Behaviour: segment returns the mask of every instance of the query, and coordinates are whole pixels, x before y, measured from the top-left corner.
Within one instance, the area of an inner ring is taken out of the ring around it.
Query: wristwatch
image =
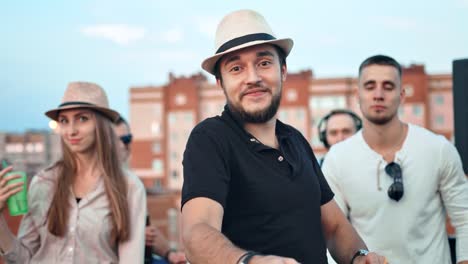
[[[252,258],[257,255],[262,255],[258,253],[253,251],[249,251],[247,252],[243,255],[240,258],[237,263],[240,264],[248,264],[251,259]]]
[[[355,259],[359,256],[365,256],[369,254],[369,251],[365,249],[359,249],[353,256],[350,262],[350,264],[353,264]]]

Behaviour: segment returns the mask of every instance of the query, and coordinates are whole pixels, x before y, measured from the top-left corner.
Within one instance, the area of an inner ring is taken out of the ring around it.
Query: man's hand
[[[149,246],[153,246],[153,244],[155,240],[157,235],[157,231],[155,227],[153,226],[147,226],[145,229],[145,245]]]
[[[368,255],[364,256],[359,256],[355,258],[352,264],[389,264],[384,256],[381,256],[373,252],[370,252]]]
[[[260,256],[262,255],[257,255],[253,257],[252,257],[248,264],[256,264],[301,264],[295,260],[291,258],[281,257],[272,255]]]
[[[167,256],[167,261],[171,264],[185,264],[186,262],[187,261],[184,253],[180,251],[169,251],[168,255]]]

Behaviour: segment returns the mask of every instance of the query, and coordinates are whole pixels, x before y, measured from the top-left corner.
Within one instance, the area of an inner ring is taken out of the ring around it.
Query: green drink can
[[[11,184],[21,182],[23,183],[22,190],[19,192],[11,196],[7,199],[7,203],[9,211],[11,216],[16,216],[25,214],[28,212],[27,189],[27,176],[25,172],[19,171],[13,171],[15,172],[10,172],[5,175],[4,177],[6,177],[14,175],[19,175],[22,177],[15,179],[11,180],[6,184]]]

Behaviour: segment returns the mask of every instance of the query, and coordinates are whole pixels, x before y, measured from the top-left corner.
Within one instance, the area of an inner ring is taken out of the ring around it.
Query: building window
[[[321,118],[320,116],[313,116],[311,113],[310,124],[311,125],[313,130],[317,129],[314,127],[319,124],[317,123],[320,122]]]
[[[287,122],[287,112],[283,110],[280,110],[279,113],[279,119],[283,121],[283,122]]]
[[[154,182],[154,187],[158,189],[162,187],[162,184],[161,179],[156,179]]]
[[[440,126],[443,126],[444,124],[444,116],[440,115],[436,116],[436,124]]]
[[[23,144],[19,143],[11,143],[6,145],[6,152],[9,153],[20,153],[24,151],[24,147]]]
[[[162,153],[161,152],[161,144],[158,142],[154,142],[152,146],[152,152],[156,154]]]
[[[311,97],[309,101],[309,105],[313,110],[324,109],[328,110],[338,108],[345,108],[346,106],[346,100],[345,96],[314,96],[316,97]]]
[[[414,89],[412,85],[411,85],[408,84],[404,86],[405,93],[407,97],[412,97],[414,94]]]
[[[177,243],[178,242],[173,239],[178,237],[178,229],[179,225],[178,216],[178,210],[174,208],[170,208],[167,212],[168,221],[169,243],[169,247],[172,248],[177,248]]]
[[[297,100],[298,95],[296,90],[294,89],[292,89],[287,91],[286,96],[287,101],[288,101],[292,102]]]
[[[177,121],[176,115],[172,113],[170,113],[168,119],[169,119],[169,123],[171,124],[175,124]]]
[[[177,180],[178,178],[178,171],[174,170],[171,172],[172,179]]]
[[[161,127],[159,123],[157,122],[152,122],[151,127],[151,131],[153,135],[157,135],[160,134],[161,130]]]
[[[419,105],[413,105],[412,109],[414,117],[415,116],[420,117],[422,114],[422,107]]]
[[[158,174],[162,174],[163,172],[163,164],[162,160],[158,159],[154,159],[156,160],[153,160],[152,164],[152,168],[154,172]]]
[[[444,103],[444,96],[442,95],[436,95],[435,98],[435,104],[439,105],[443,105]]]
[[[172,133],[171,136],[171,142],[175,143],[176,141],[177,143],[178,137],[177,133]]]
[[[187,102],[187,97],[183,94],[180,93],[175,96],[175,104],[178,106],[185,105]]]
[[[34,147],[33,143],[27,143],[26,146],[26,151],[27,153],[31,153],[34,152]]]
[[[311,137],[311,145],[316,147],[318,146],[322,146],[322,144],[320,140],[319,139],[318,135],[316,136]]]
[[[304,112],[301,108],[300,110],[297,110],[296,113],[296,117],[298,121],[300,121],[304,120]]]
[[[191,124],[193,121],[193,115],[191,113],[187,113],[185,116],[185,120],[186,122]]]
[[[404,116],[404,111],[403,107],[399,107],[398,110],[398,114],[400,118],[403,118]]]
[[[154,116],[159,117],[162,115],[162,108],[160,104],[156,105],[153,109]]]
[[[35,152],[39,153],[44,152],[44,144],[40,142],[36,143],[34,145]]]

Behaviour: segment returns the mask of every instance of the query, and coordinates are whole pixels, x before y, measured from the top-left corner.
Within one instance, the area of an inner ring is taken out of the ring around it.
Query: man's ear
[[[283,82],[286,80],[287,74],[287,65],[285,64],[284,63],[281,67],[281,78]]]
[[[218,87],[222,89],[222,80],[218,78],[216,78],[216,83]]]
[[[400,86],[400,105],[403,105],[405,101],[406,97],[406,89],[402,86]]]

